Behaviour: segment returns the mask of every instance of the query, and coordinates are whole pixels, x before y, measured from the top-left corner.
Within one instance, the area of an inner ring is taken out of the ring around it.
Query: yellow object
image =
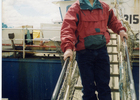
[[[40,30],[33,30],[33,39],[38,38],[40,38]]]

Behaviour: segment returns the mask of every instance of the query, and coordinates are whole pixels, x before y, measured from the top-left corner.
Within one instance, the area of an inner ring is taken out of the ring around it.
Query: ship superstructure
[[[10,61],[18,62],[22,62],[23,66],[18,67],[22,70],[18,70],[21,72],[18,77],[21,78],[18,82],[16,80],[17,87],[16,85],[17,90],[26,87],[27,89],[22,91],[16,96],[12,96],[7,93],[13,94],[18,93],[11,90],[13,89],[9,90],[3,85],[3,98],[9,98],[9,100],[19,100],[17,99],[23,100],[28,99],[39,100],[41,97],[41,100],[50,100],[52,97],[52,100],[82,100],[82,88],[81,81],[77,64],[74,57],[72,63],[67,59],[64,63],[63,58],[63,53],[60,48],[60,31],[63,19],[68,9],[76,0],[61,0],[59,1],[53,1],[54,4],[58,5],[60,12],[61,17],[61,21],[52,23],[54,24],[42,23],[40,24],[40,28],[38,29],[33,28],[33,26],[29,26],[27,25],[20,28],[2,28],[2,49],[3,65],[2,67],[6,66],[3,71],[3,76],[3,84],[8,84],[6,81],[8,79],[13,80],[14,78],[7,76],[9,75],[7,70],[8,66],[6,63]],[[128,3],[123,0],[102,0],[110,5],[110,6],[114,11],[116,15],[121,20],[123,25],[127,28],[127,32],[129,36],[129,38],[126,42],[122,43],[119,37],[115,33],[110,30],[111,38],[110,42],[107,46],[110,59],[110,66],[111,74],[110,72],[111,78],[110,85],[112,93],[112,99],[115,100],[130,100],[138,100],[139,88],[138,84],[136,80],[139,79],[138,76],[133,79],[134,73],[134,68],[138,69],[139,59],[139,34],[140,30],[139,17],[140,10],[139,5],[139,0],[132,0]],[[51,68],[49,69],[44,69],[45,71],[49,70],[48,74],[46,74],[43,71],[43,67],[39,67],[43,65],[43,63],[47,61],[47,64],[49,64],[51,59],[56,61],[53,62],[58,63],[56,60],[60,60],[59,61],[59,68],[53,67],[55,69],[51,69],[53,64],[45,67]],[[30,62],[35,63],[36,59],[39,59],[38,63],[42,64],[36,67],[40,69],[36,77],[31,77],[32,75],[36,75],[33,67],[29,67],[31,66]],[[40,92],[37,92],[39,96],[35,96],[36,92],[33,92],[35,86],[41,87]],[[50,90],[51,94],[47,95],[48,91],[43,88],[48,88],[47,83],[49,83],[51,88]],[[47,80],[49,74],[51,77],[49,78],[50,82],[47,82],[40,77],[44,76]],[[38,84],[34,84],[39,81],[41,81],[41,84],[46,84],[42,87]],[[52,79],[52,76],[56,71],[57,77]],[[133,8],[129,8],[128,4],[133,4],[134,4]],[[24,72],[31,76],[21,76]],[[46,94],[41,95],[42,91],[47,91]],[[12,62],[10,66],[16,66]],[[64,66],[61,71],[60,65]],[[12,87],[15,84],[11,84]],[[23,93],[27,91],[29,93]],[[26,64],[24,65],[24,60]],[[12,67],[9,68],[12,70]],[[23,96],[28,95],[29,96]]]

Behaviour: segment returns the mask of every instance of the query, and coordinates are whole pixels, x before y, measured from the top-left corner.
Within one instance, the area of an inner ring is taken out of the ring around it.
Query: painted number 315
[[[125,14],[125,16],[124,14],[125,20],[129,21],[130,24],[138,24],[139,22],[139,15],[138,14],[134,15],[129,15]]]

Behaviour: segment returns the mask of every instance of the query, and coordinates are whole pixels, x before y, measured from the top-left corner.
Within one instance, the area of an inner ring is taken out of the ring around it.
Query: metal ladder
[[[111,40],[109,44],[107,45],[108,49],[108,53],[110,57],[110,84],[112,100],[137,100],[136,95],[135,89],[134,86],[134,82],[131,69],[130,61],[128,52],[128,48],[126,39],[124,39],[125,41],[123,48],[122,47],[122,45],[120,45],[120,39],[115,33],[111,32]],[[78,82],[75,86],[75,92],[72,100],[82,100],[82,95],[83,95],[81,91],[82,87],[81,83],[81,79],[79,76]],[[122,49],[124,49],[120,51],[120,48]]]
[[[51,100],[82,100],[82,94],[83,96],[81,89],[82,91],[81,79],[79,75],[78,67],[76,62],[75,60],[72,62],[75,64],[71,65],[72,63],[69,63],[68,65],[68,60],[67,60],[64,65],[61,73],[63,74],[60,74],[60,78],[59,78],[55,89]],[[118,59],[117,46],[117,41],[116,43],[117,38],[117,34],[116,34],[112,32],[111,33],[111,37],[110,42],[107,46],[108,50],[108,53],[110,57],[110,71],[111,69],[110,78],[111,76],[110,84],[112,99],[113,100],[120,100],[119,89],[119,69],[118,65],[119,65]],[[75,77],[76,75],[74,82],[75,80],[75,84],[74,84],[71,86],[67,83],[72,82],[72,79],[75,73]],[[69,69],[72,67],[74,69]],[[73,90],[70,88],[74,88]],[[59,85],[62,84],[62,86]],[[73,72],[73,76],[72,74]],[[64,69],[66,70],[63,70]],[[62,80],[63,79],[65,80]]]
[[[120,52],[120,50],[119,52],[121,46],[119,45],[120,43],[120,38],[115,33],[111,32],[111,40],[109,44],[107,45],[109,57],[110,57],[110,83],[109,85],[111,89],[111,92],[112,100],[137,100],[136,98],[136,94],[135,92],[133,79],[131,70],[130,65],[129,57],[127,47],[127,43],[125,39],[125,43],[124,50]],[[79,74],[79,70],[77,64],[77,63],[75,60],[75,56],[74,57],[72,62],[69,62],[68,58],[65,62],[58,80],[54,91],[51,100],[82,100],[82,94],[83,96],[81,89],[82,91],[81,79]],[[127,60],[121,58],[125,56]],[[97,90],[96,93],[97,95]],[[74,54],[75,55],[75,52]]]
[[[112,100],[120,100],[119,87],[119,66],[118,66],[119,64],[118,59],[117,44],[117,37],[115,33],[111,32],[110,36],[111,35],[110,43],[107,45],[109,57],[110,57],[110,85],[109,83],[111,90],[111,92]],[[82,100],[82,94],[83,96],[81,89],[82,91],[82,87],[80,75],[77,83],[75,86],[75,91],[73,97],[73,99],[71,100]]]

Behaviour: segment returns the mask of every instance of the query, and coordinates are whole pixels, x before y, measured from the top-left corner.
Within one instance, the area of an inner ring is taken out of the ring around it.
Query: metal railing
[[[72,62],[71,60],[70,62],[68,57],[64,64],[63,68],[60,75],[55,88],[52,96],[51,100],[72,100],[74,94],[75,86],[78,80],[79,76],[79,71],[76,60],[75,59],[75,54],[73,51],[73,57]]]
[[[126,27],[128,35],[128,41],[126,41],[125,37],[124,40],[124,46],[122,41],[122,44],[120,41],[120,37],[118,37],[118,49],[119,59],[120,79],[119,85],[120,95],[121,100],[137,100],[136,97],[135,89],[134,84],[134,82],[132,74],[131,66],[131,62],[129,58],[131,57],[131,54],[133,50],[133,46],[134,48],[135,44],[130,42],[132,41],[133,43],[135,40],[135,38],[134,33],[131,28],[129,24],[123,20],[123,14],[122,10],[119,6],[119,0],[114,0],[115,8],[117,15],[118,19],[120,19],[123,26]],[[131,38],[132,34],[134,38],[133,38],[133,42],[132,39]],[[129,52],[128,50],[129,47]]]
[[[127,65],[128,69],[127,67],[128,73],[128,74],[130,85],[129,84],[130,88],[129,86],[130,90],[130,93],[132,100],[136,100],[136,95],[135,90],[133,77],[131,68],[130,63],[130,61],[128,51],[127,43],[125,38],[124,37],[125,45],[125,49],[127,60]]]
[[[16,46],[21,46],[23,47],[22,50],[18,50],[12,49],[14,50],[8,50],[9,48],[5,50],[5,49],[1,51],[6,52],[11,52],[9,51],[14,52],[22,52],[23,54],[23,58],[25,58],[25,54],[28,53],[33,53],[37,52],[44,53],[49,53],[47,52],[38,51],[32,50],[34,51],[30,50],[26,50],[26,47],[38,47],[36,46],[43,48],[41,47],[46,48],[56,48],[56,50],[60,47],[59,45],[55,46],[51,46],[49,45],[45,46],[35,45],[26,45],[25,41],[43,41],[48,42],[52,41],[53,38],[49,38],[48,40],[48,38],[44,38],[43,30],[44,31],[55,31],[53,30],[58,31],[61,29],[59,28],[54,28],[56,29],[49,28],[45,29],[37,28],[39,29],[33,28],[2,28],[2,32],[3,31],[7,30],[9,33],[15,33],[12,31],[17,30],[21,32],[17,34],[20,34],[20,37],[22,34],[22,38],[21,39],[17,39],[17,35],[15,39],[13,38],[10,39],[6,37],[2,39],[3,46],[9,46],[13,45],[9,43],[7,45],[7,42],[5,43],[4,41],[19,41],[17,42],[23,41],[19,44],[18,42],[18,44],[14,43],[16,44],[12,43]],[[29,30],[31,31],[36,30],[40,30],[40,39],[25,39],[25,34],[27,33],[26,31]],[[54,41],[53,41],[55,45],[56,43],[55,39]],[[61,55],[60,52],[59,55]],[[6,34],[8,35],[7,32]]]
[[[120,67],[119,65],[120,69],[120,85],[119,83],[120,87],[119,85],[120,89],[119,87],[120,92],[121,100],[137,100],[135,90],[134,82],[132,73],[131,66],[130,62],[129,55],[128,47],[126,39],[124,37],[124,43],[123,48],[121,53],[120,51],[119,63],[120,61]]]
[[[51,100],[56,100],[60,90],[64,77],[66,71],[69,63],[69,59],[71,58],[67,58],[64,64],[61,72],[58,80],[53,93]]]

